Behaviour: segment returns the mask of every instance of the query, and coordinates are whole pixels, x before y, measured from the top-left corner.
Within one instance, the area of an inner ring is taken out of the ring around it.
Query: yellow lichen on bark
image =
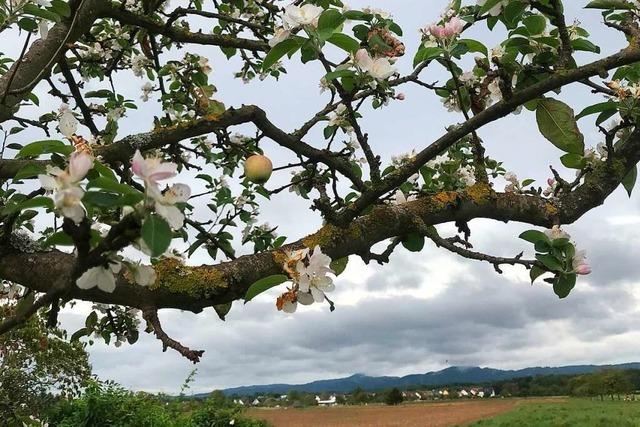
[[[186,266],[176,259],[165,259],[158,263],[154,267],[157,274],[157,281],[149,288],[154,289],[163,288],[174,293],[185,293],[192,296],[205,298],[218,293],[229,286],[223,273],[214,267],[206,266],[202,266],[196,267]]]
[[[485,183],[476,183],[466,189],[466,194],[474,203],[479,204],[485,203],[489,201],[495,194],[495,193],[489,184]]]

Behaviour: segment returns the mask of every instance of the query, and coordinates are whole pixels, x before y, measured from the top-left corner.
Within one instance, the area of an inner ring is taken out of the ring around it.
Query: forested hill
[[[346,378],[319,380],[304,384],[275,384],[246,386],[226,389],[224,393],[228,395],[248,395],[272,393],[280,393],[284,394],[292,390],[315,393],[330,392],[347,393],[359,387],[365,390],[370,391],[385,389],[393,387],[408,388],[415,386],[433,386],[453,384],[465,384],[482,383],[507,380],[515,378],[543,375],[567,375],[589,373],[604,369],[640,369],[640,363],[626,363],[615,365],[580,365],[556,367],[533,367],[517,370],[503,370],[490,368],[470,367],[452,367],[439,371],[397,377],[387,376],[378,377],[356,374]]]

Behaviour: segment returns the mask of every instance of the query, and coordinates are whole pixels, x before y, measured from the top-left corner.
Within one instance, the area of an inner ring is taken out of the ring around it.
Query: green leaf
[[[598,9],[620,9],[625,10],[623,9],[629,10],[633,9],[633,5],[624,0],[593,0],[586,5],[585,8]]]
[[[96,312],[92,311],[87,317],[85,321],[85,325],[86,327],[91,329],[96,325],[98,321],[98,317]]]
[[[143,223],[141,232],[143,240],[149,248],[153,257],[156,257],[161,255],[168,249],[172,239],[172,233],[170,228],[166,221],[156,214],[151,214]]]
[[[529,275],[530,275],[531,283],[532,283],[539,277],[547,272],[547,271],[535,265],[531,268]]]
[[[43,242],[43,246],[47,247],[58,246],[73,246],[74,244],[73,239],[67,234],[63,232],[56,232],[50,236]]]
[[[245,304],[250,301],[258,295],[268,290],[289,280],[288,276],[280,274],[278,275],[274,275],[263,278],[257,281],[250,286],[245,295]]]
[[[586,39],[580,39],[572,40],[571,44],[574,51],[583,51],[595,53],[600,53],[601,50],[599,46],[596,45],[590,41]]]
[[[634,165],[632,169],[630,171],[624,178],[621,182],[623,186],[626,190],[630,198],[637,179],[637,166]]]
[[[117,193],[124,194],[131,194],[142,195],[141,192],[125,184],[122,184],[104,176],[100,176],[100,177],[90,180],[87,185],[87,189],[94,188],[98,188],[112,191]]]
[[[555,238],[557,239],[553,239],[551,243],[552,247],[562,249],[566,247],[570,244],[570,240],[567,238]]]
[[[115,174],[111,169],[100,162],[96,160],[94,160],[93,167],[93,169],[106,178],[110,179],[117,182],[117,178]]]
[[[562,263],[554,256],[550,254],[536,254],[536,259],[542,263],[543,263],[545,267],[552,271],[561,271],[564,269]]]
[[[432,60],[440,56],[443,52],[442,48],[436,47],[427,47],[421,46],[417,52],[414,58],[413,64],[414,68],[420,64],[424,62]]]
[[[358,10],[349,10],[344,13],[344,17],[349,20],[367,20],[372,16],[370,15]]]
[[[326,9],[320,16],[318,20],[318,25],[317,29],[320,39],[324,41],[331,37],[335,30],[343,24],[345,20],[344,16],[336,9]]]
[[[138,193],[138,195],[130,194],[123,195],[111,193],[103,191],[89,191],[84,194],[83,201],[97,207],[105,208],[121,206],[133,206],[144,199],[143,193]]]
[[[425,239],[422,235],[415,233],[411,233],[403,239],[402,244],[406,249],[412,252],[419,252],[424,248]]]
[[[40,174],[45,174],[46,170],[44,166],[40,164],[27,164],[21,168],[16,174],[13,179],[13,183],[22,179],[36,177]]]
[[[586,165],[586,161],[583,156],[578,154],[569,153],[564,155],[560,158],[563,165],[568,168],[582,170]]]
[[[547,235],[540,231],[536,230],[529,230],[520,234],[519,238],[534,244],[538,242],[539,241],[549,242]]]
[[[360,47],[360,43],[353,38],[347,35],[340,33],[334,33],[326,40],[330,43],[350,53],[355,53]]]
[[[37,157],[43,154],[56,153],[67,156],[72,153],[74,149],[72,145],[66,144],[62,141],[58,140],[41,140],[29,144],[25,146],[17,153],[16,157],[20,158],[29,157]]]
[[[90,331],[85,327],[84,327],[73,333],[70,339],[71,343],[72,342],[78,341],[81,337],[89,335]]]
[[[334,260],[330,263],[330,267],[335,274],[337,276],[341,274],[346,269],[349,259],[348,257],[338,259]]]
[[[523,19],[523,23],[531,35],[538,35],[543,33],[546,27],[547,21],[545,17],[541,15],[532,15]]]
[[[550,98],[544,98],[539,101],[536,111],[536,116],[539,129],[543,136],[558,148],[569,153],[580,154],[584,154],[584,137],[578,128],[573,110],[566,104],[558,100]]]
[[[21,18],[18,22],[18,26],[22,29],[26,31],[33,32],[37,31],[38,27],[38,25],[35,20],[29,18],[23,17],[25,18]]]
[[[618,104],[612,101],[608,101],[589,106],[582,110],[576,117],[577,121],[578,120],[589,115],[595,114],[607,111],[613,111],[617,112]]]
[[[99,89],[101,90],[92,91],[88,91],[85,95],[86,98],[103,98],[107,99],[112,97],[113,93],[112,91],[105,89]]]
[[[14,205],[9,205],[1,212],[6,215],[21,211],[28,209],[37,208],[46,208],[52,210],[54,209],[54,204],[52,199],[48,197],[44,196],[37,196]]]
[[[229,312],[232,306],[232,302],[228,302],[230,303],[214,305],[213,307],[216,312],[221,320],[225,321],[225,317]]]
[[[325,76],[325,81],[329,82],[337,78],[349,76],[353,76],[355,74],[353,70],[343,69],[327,73]]]
[[[306,39],[299,37],[292,37],[285,40],[274,46],[265,57],[263,63],[262,69],[265,71],[269,70],[272,66],[284,56],[289,53],[291,54],[298,50],[304,43]]]
[[[51,2],[52,4],[51,9],[58,14],[65,17],[70,17],[71,15],[71,11],[69,6],[66,1],[62,0],[52,0]]]
[[[44,8],[40,8],[34,4],[28,3],[23,6],[23,11],[28,14],[51,21],[57,22],[60,20],[58,15]]]
[[[480,42],[472,39],[463,39],[458,41],[460,44],[464,44],[468,48],[469,52],[475,52],[485,54],[483,55],[488,56],[488,50],[486,46]]]
[[[559,274],[555,279],[553,284],[553,288],[556,295],[561,299],[565,298],[569,295],[571,291],[575,286],[577,277],[576,274]]]
[[[480,16],[481,15],[487,12],[500,3],[501,3],[502,0],[488,0],[480,7],[479,12]]]

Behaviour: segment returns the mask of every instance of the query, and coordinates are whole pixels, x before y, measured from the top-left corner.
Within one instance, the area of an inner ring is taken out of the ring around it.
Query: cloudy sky
[[[603,206],[587,215],[576,224],[566,227],[581,248],[587,249],[594,273],[580,280],[569,298],[560,302],[547,284],[530,284],[525,270],[505,267],[505,274],[497,275],[491,266],[461,259],[427,244],[419,255],[398,249],[387,266],[366,265],[353,256],[345,273],[338,278],[334,295],[337,311],[330,313],[327,306],[304,307],[291,317],[276,311],[274,303],[276,292],[265,294],[245,306],[236,302],[224,323],[210,310],[198,315],[173,311],[160,313],[167,333],[190,347],[205,350],[193,389],[197,392],[226,387],[277,382],[297,383],[361,373],[373,375],[402,375],[440,369],[450,365],[474,365],[513,369],[533,366],[640,361],[640,290],[636,290],[640,263],[635,262],[640,249],[638,196],[629,197],[620,189]],[[328,101],[319,94],[318,81],[322,74],[317,64],[303,66],[292,63],[287,74],[279,82],[267,81],[244,85],[231,77],[236,64],[228,64],[213,48],[193,48],[211,59],[214,71],[211,77],[226,105],[256,104],[268,111],[272,122],[292,131]],[[442,134],[445,127],[462,119],[445,112],[437,99],[417,87],[405,87],[406,100],[366,115],[363,125],[375,149],[388,160],[391,155],[422,148]],[[138,345],[116,348],[98,344],[89,349],[95,373],[131,388],[175,393],[194,366],[173,351],[162,353],[159,341],[143,333]],[[557,165],[560,153],[537,132],[533,115],[524,112],[480,131],[488,152],[520,176],[544,182],[549,174],[548,164]],[[404,30],[408,54],[398,64],[407,73],[419,39],[417,29],[434,20],[446,4],[446,0],[378,0],[374,6],[391,11]],[[284,194],[263,207],[261,220],[279,226],[278,233],[296,239],[315,230],[321,221],[302,201]],[[531,247],[516,237],[527,227],[521,224],[505,224],[477,219],[471,223],[473,245],[478,249],[498,255],[514,255]],[[587,1],[566,1],[568,20],[579,19],[608,53],[622,46],[620,36],[601,25],[599,12],[580,9]],[[154,104],[124,119],[123,128],[132,133],[150,130]],[[562,92],[576,110],[601,100],[577,85]],[[82,306],[78,312],[65,311],[62,321],[72,332],[84,321],[87,312]],[[124,75],[117,83],[137,98],[143,81]],[[580,124],[589,146],[601,141],[591,123],[584,119]],[[471,34],[493,47],[500,35],[489,34],[483,24]],[[286,154],[272,145],[262,147],[277,165],[286,163]],[[426,81],[436,81],[444,75],[433,66],[423,74]],[[269,183],[275,187],[289,178],[286,171]],[[196,264],[212,262],[201,254],[189,262]],[[307,142],[322,143],[321,135],[313,133]],[[349,1],[353,8],[367,6],[367,1]],[[445,226],[439,230],[450,236],[455,230]],[[580,61],[591,61],[594,55],[581,55]]]

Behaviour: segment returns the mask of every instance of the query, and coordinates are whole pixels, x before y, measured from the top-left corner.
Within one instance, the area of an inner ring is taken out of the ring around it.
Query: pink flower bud
[[[400,93],[396,95],[396,99],[402,101],[406,99],[404,98],[406,98],[404,93]]]
[[[445,26],[446,37],[452,38],[458,35],[463,31],[464,27],[464,21],[457,17],[453,17]]]
[[[575,269],[575,273],[579,275],[587,275],[591,273],[591,268],[588,264],[584,263],[584,264],[577,265],[579,266]]]
[[[549,178],[548,177],[547,182],[550,187],[553,187],[555,184],[555,179],[553,178]]]

